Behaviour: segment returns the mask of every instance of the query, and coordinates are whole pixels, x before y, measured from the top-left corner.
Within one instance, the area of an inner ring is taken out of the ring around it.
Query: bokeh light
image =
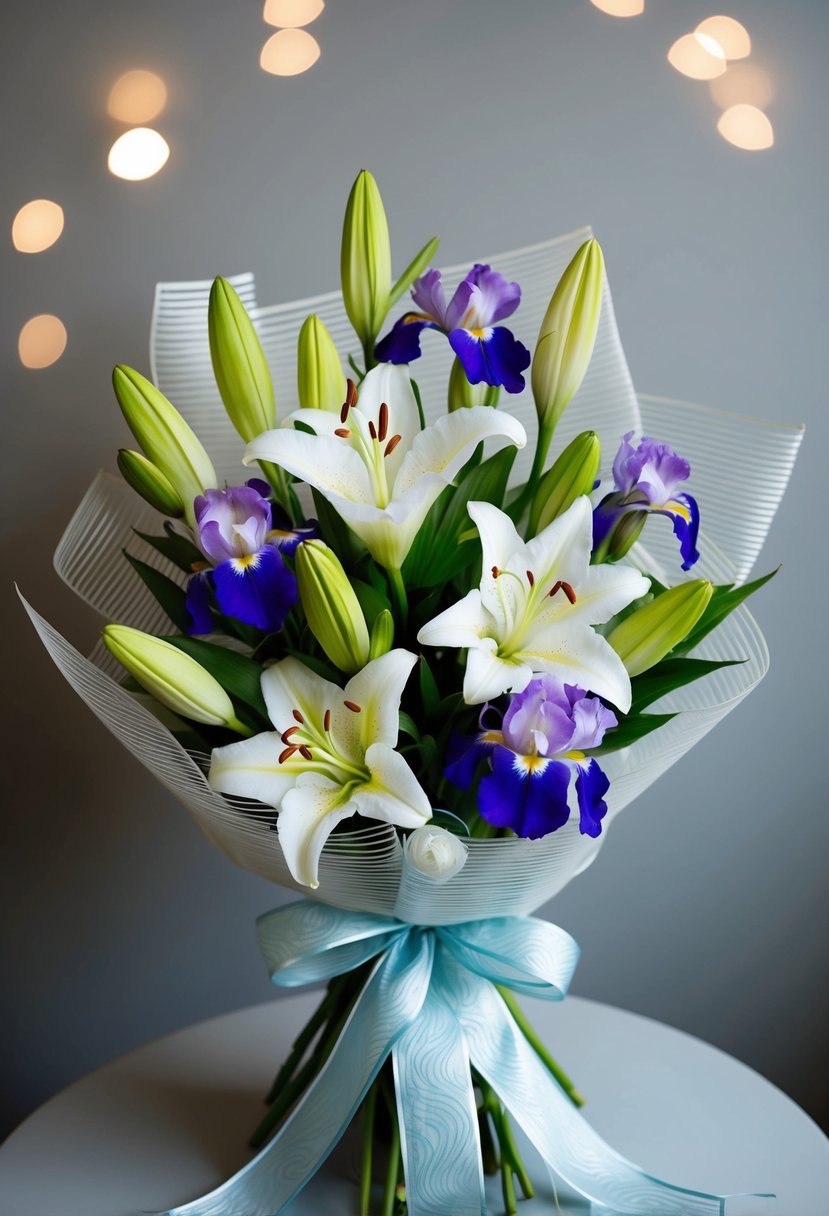
[[[121,122],[140,125],[147,123],[161,113],[167,102],[167,89],[165,83],[156,73],[142,69],[135,69],[122,74],[114,83],[108,97],[107,110],[110,116]]]
[[[271,25],[284,28],[295,28],[304,26],[310,23],[320,16],[324,8],[324,0],[266,0],[263,14],[265,22]]]
[[[306,71],[316,62],[320,55],[320,48],[315,38],[303,29],[288,28],[280,30],[272,35],[263,46],[260,57],[260,65],[265,72],[280,76],[293,76]]]
[[[12,243],[19,252],[36,253],[46,250],[58,240],[64,228],[64,213],[59,204],[50,200],[38,199],[27,203],[17,212],[12,225]]]
[[[644,10],[644,0],[591,0],[591,3],[601,11],[612,16],[625,18],[641,15]]]
[[[716,104],[722,109],[741,103],[746,103],[764,109],[773,101],[775,91],[771,76],[759,66],[750,62],[729,64],[727,72],[709,83],[709,89]]]
[[[751,53],[751,40],[747,30],[740,22],[733,18],[725,15],[718,15],[707,18],[696,27],[696,33],[713,38],[720,47],[726,60],[730,61],[743,59]]]
[[[668,53],[668,60],[675,69],[684,75],[696,80],[710,80],[725,73],[727,65],[721,46],[710,35],[696,32],[682,36],[672,45]]]
[[[120,178],[131,181],[145,180],[158,172],[168,160],[170,153],[169,145],[158,132],[150,128],[138,127],[127,131],[114,142],[108,156],[108,167],[111,173]]]
[[[726,110],[721,116],[717,124],[717,129],[725,140],[737,147],[746,150],[764,150],[771,147],[775,141],[772,124],[765,113],[757,107],[749,104],[737,104]]]
[[[18,342],[18,349],[21,362],[26,368],[37,369],[48,367],[59,359],[64,352],[67,342],[67,332],[61,320],[56,316],[49,314],[39,314],[27,321],[20,331]]]

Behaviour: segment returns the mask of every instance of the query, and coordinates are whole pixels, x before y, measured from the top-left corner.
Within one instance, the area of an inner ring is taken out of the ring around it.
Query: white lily
[[[364,543],[375,560],[388,569],[399,570],[430,507],[445,486],[451,482],[482,440],[498,436],[522,448],[527,441],[523,425],[506,413],[482,406],[456,410],[423,430],[407,367],[381,363],[367,374],[360,387],[358,401],[345,404],[340,416],[319,409],[300,409],[288,417],[283,428],[265,432],[248,445],[243,461],[248,465],[263,459],[281,466],[321,492]],[[314,434],[290,429],[296,421],[310,427]]]
[[[432,817],[429,800],[405,760],[394,749],[398,736],[400,698],[417,656],[398,648],[370,662],[342,688],[313,673],[299,661],[289,657],[264,670],[261,689],[274,730],[214,750],[208,780],[219,792],[256,799],[278,809],[278,838],[291,873],[297,881],[314,889],[318,886],[318,863],[324,844],[336,824],[355,813],[406,828],[420,827]]]
[[[480,587],[427,623],[418,633],[419,642],[438,647],[469,648],[463,689],[465,703],[477,705],[508,691],[522,692],[536,673],[551,672],[564,681],[603,696],[625,713],[631,707],[630,677],[616,652],[592,626],[605,623],[649,589],[649,580],[627,566],[591,565],[592,515],[589,499],[584,495],[537,536],[525,544],[508,516],[487,502],[471,502],[468,508],[482,538],[483,572]]]

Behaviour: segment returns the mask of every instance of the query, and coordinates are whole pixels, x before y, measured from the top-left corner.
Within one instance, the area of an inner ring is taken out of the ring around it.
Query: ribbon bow
[[[543,1158],[552,1173],[601,1210],[619,1216],[724,1216],[726,1198],[680,1188],[650,1176],[612,1150],[577,1112],[525,1039],[494,985],[551,1000],[563,1000],[578,957],[578,945],[564,930],[536,918],[507,916],[449,926],[420,927],[385,916],[343,910],[306,900],[276,910],[258,919],[259,942],[274,983],[287,988],[319,984],[380,956],[328,1060],[274,1138],[237,1174],[204,1197],[168,1211],[164,1216],[276,1216],[314,1175],[347,1128],[389,1053],[393,1060],[409,1216],[486,1216],[484,1181],[470,1062],[491,1086]]]

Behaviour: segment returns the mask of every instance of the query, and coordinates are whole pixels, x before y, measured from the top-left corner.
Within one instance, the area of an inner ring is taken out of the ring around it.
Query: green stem
[[[585,1098],[575,1087],[572,1081],[551,1055],[526,1018],[513,993],[508,989],[500,985],[496,985],[497,989],[527,1041],[545,1065],[571,1101],[577,1107],[584,1106]]]
[[[401,1157],[400,1144],[400,1133],[396,1109],[393,1109],[391,1102],[388,1102],[391,1125],[391,1135],[388,1162],[384,1187],[382,1216],[393,1216]]]
[[[364,364],[366,373],[376,365],[376,360],[374,356],[374,351],[376,344],[376,338],[370,338],[362,343],[362,347],[364,360]]]
[[[363,1132],[361,1162],[361,1177],[359,1197],[359,1216],[369,1216],[372,1178],[373,1148],[376,1104],[379,1082],[375,1081],[370,1088],[363,1105]]]
[[[480,1136],[482,1163],[485,1174],[493,1175],[499,1170],[499,1159],[492,1132],[492,1128],[487,1107],[483,1105],[478,1112],[479,1132]]]
[[[502,1175],[502,1190],[508,1216],[512,1216],[517,1211],[513,1176],[517,1176],[525,1197],[530,1198],[535,1192],[515,1141],[508,1115],[494,1090],[479,1074],[475,1074],[475,1083],[481,1091],[484,1112],[490,1115],[498,1140],[500,1151],[500,1167]]]
[[[334,996],[330,985],[323,999],[309,1021],[297,1037],[287,1058],[279,1070],[265,1100],[269,1106],[276,1099],[283,1088],[290,1080],[320,1027],[329,1019]]]
[[[545,464],[552,440],[554,431],[553,427],[540,424],[538,432],[532,469],[523,490],[515,501],[508,507],[507,512],[514,523],[518,524],[531,501],[543,473]]]
[[[237,717],[234,716],[227,719],[226,724],[227,728],[246,738],[250,737],[256,732],[240,721]]]
[[[505,1110],[501,1108],[498,1120],[498,1131],[502,1154],[502,1168],[508,1167],[513,1170],[518,1179],[525,1198],[532,1198],[535,1192],[514,1138],[511,1122]]]
[[[389,579],[395,607],[401,624],[405,628],[408,623],[408,602],[406,590],[400,568],[386,568]]]
[[[501,1162],[502,1192],[504,1203],[506,1216],[517,1216],[517,1200],[513,1178],[513,1172],[510,1166],[506,1161]]]

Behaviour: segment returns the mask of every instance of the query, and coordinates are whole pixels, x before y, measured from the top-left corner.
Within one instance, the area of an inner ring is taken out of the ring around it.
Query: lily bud
[[[601,445],[595,431],[584,431],[573,439],[561,453],[540,483],[530,509],[530,535],[535,535],[568,509],[580,495],[589,495],[593,489],[598,472],[601,454]]]
[[[531,370],[532,390],[541,427],[551,432],[583,381],[593,352],[601,309],[604,275],[604,260],[600,246],[595,239],[590,239],[581,246],[564,272],[554,292],[541,325]]]
[[[341,244],[341,275],[343,299],[347,314],[365,349],[373,346],[389,308],[392,276],[390,241],[387,220],[381,196],[375,180],[367,170],[362,170],[353,185],[346,208]]]
[[[299,594],[309,627],[327,656],[337,668],[352,675],[365,666],[369,659],[370,645],[368,630],[358,599],[336,554],[320,540],[302,542],[296,550],[295,569]]]
[[[102,631],[102,639],[107,649],[137,682],[160,703],[184,718],[211,726],[226,727],[246,736],[253,733],[237,719],[230,697],[217,681],[193,658],[168,642],[130,627],[110,623]]]
[[[611,631],[607,639],[622,660],[630,676],[636,676],[654,666],[687,637],[702,616],[713,594],[713,586],[709,581],[697,579],[681,583],[655,597],[651,602],[634,612]]]
[[[184,505],[178,493],[164,474],[140,453],[127,449],[120,449],[117,454],[117,466],[125,481],[150,505],[163,514],[172,517],[180,517],[184,515]]]
[[[439,885],[447,882],[461,870],[467,861],[468,847],[461,839],[444,829],[434,825],[427,824],[414,830],[405,840],[404,847],[406,859],[413,868]]]
[[[374,659],[382,656],[392,649],[394,638],[394,621],[393,616],[389,609],[384,609],[376,616],[371,630],[369,659]]]
[[[301,408],[317,408],[333,412],[341,411],[346,393],[346,380],[336,347],[327,328],[319,317],[312,314],[304,322],[299,333],[297,373],[299,403]]]
[[[482,405],[496,407],[499,399],[500,389],[484,382],[474,385],[469,382],[465,371],[459,359],[455,356],[450,372],[447,397],[448,411],[453,412],[458,409]]]
[[[193,527],[195,523],[193,500],[206,489],[216,486],[216,474],[209,456],[193,431],[162,393],[147,379],[135,370],[119,364],[113,371],[113,386],[125,420],[147,458],[163,473],[182,500],[186,520]]]
[[[247,442],[276,425],[275,399],[270,373],[258,335],[238,294],[226,279],[219,277],[214,280],[209,297],[208,328],[210,351],[214,374],[227,414],[240,436]]]

